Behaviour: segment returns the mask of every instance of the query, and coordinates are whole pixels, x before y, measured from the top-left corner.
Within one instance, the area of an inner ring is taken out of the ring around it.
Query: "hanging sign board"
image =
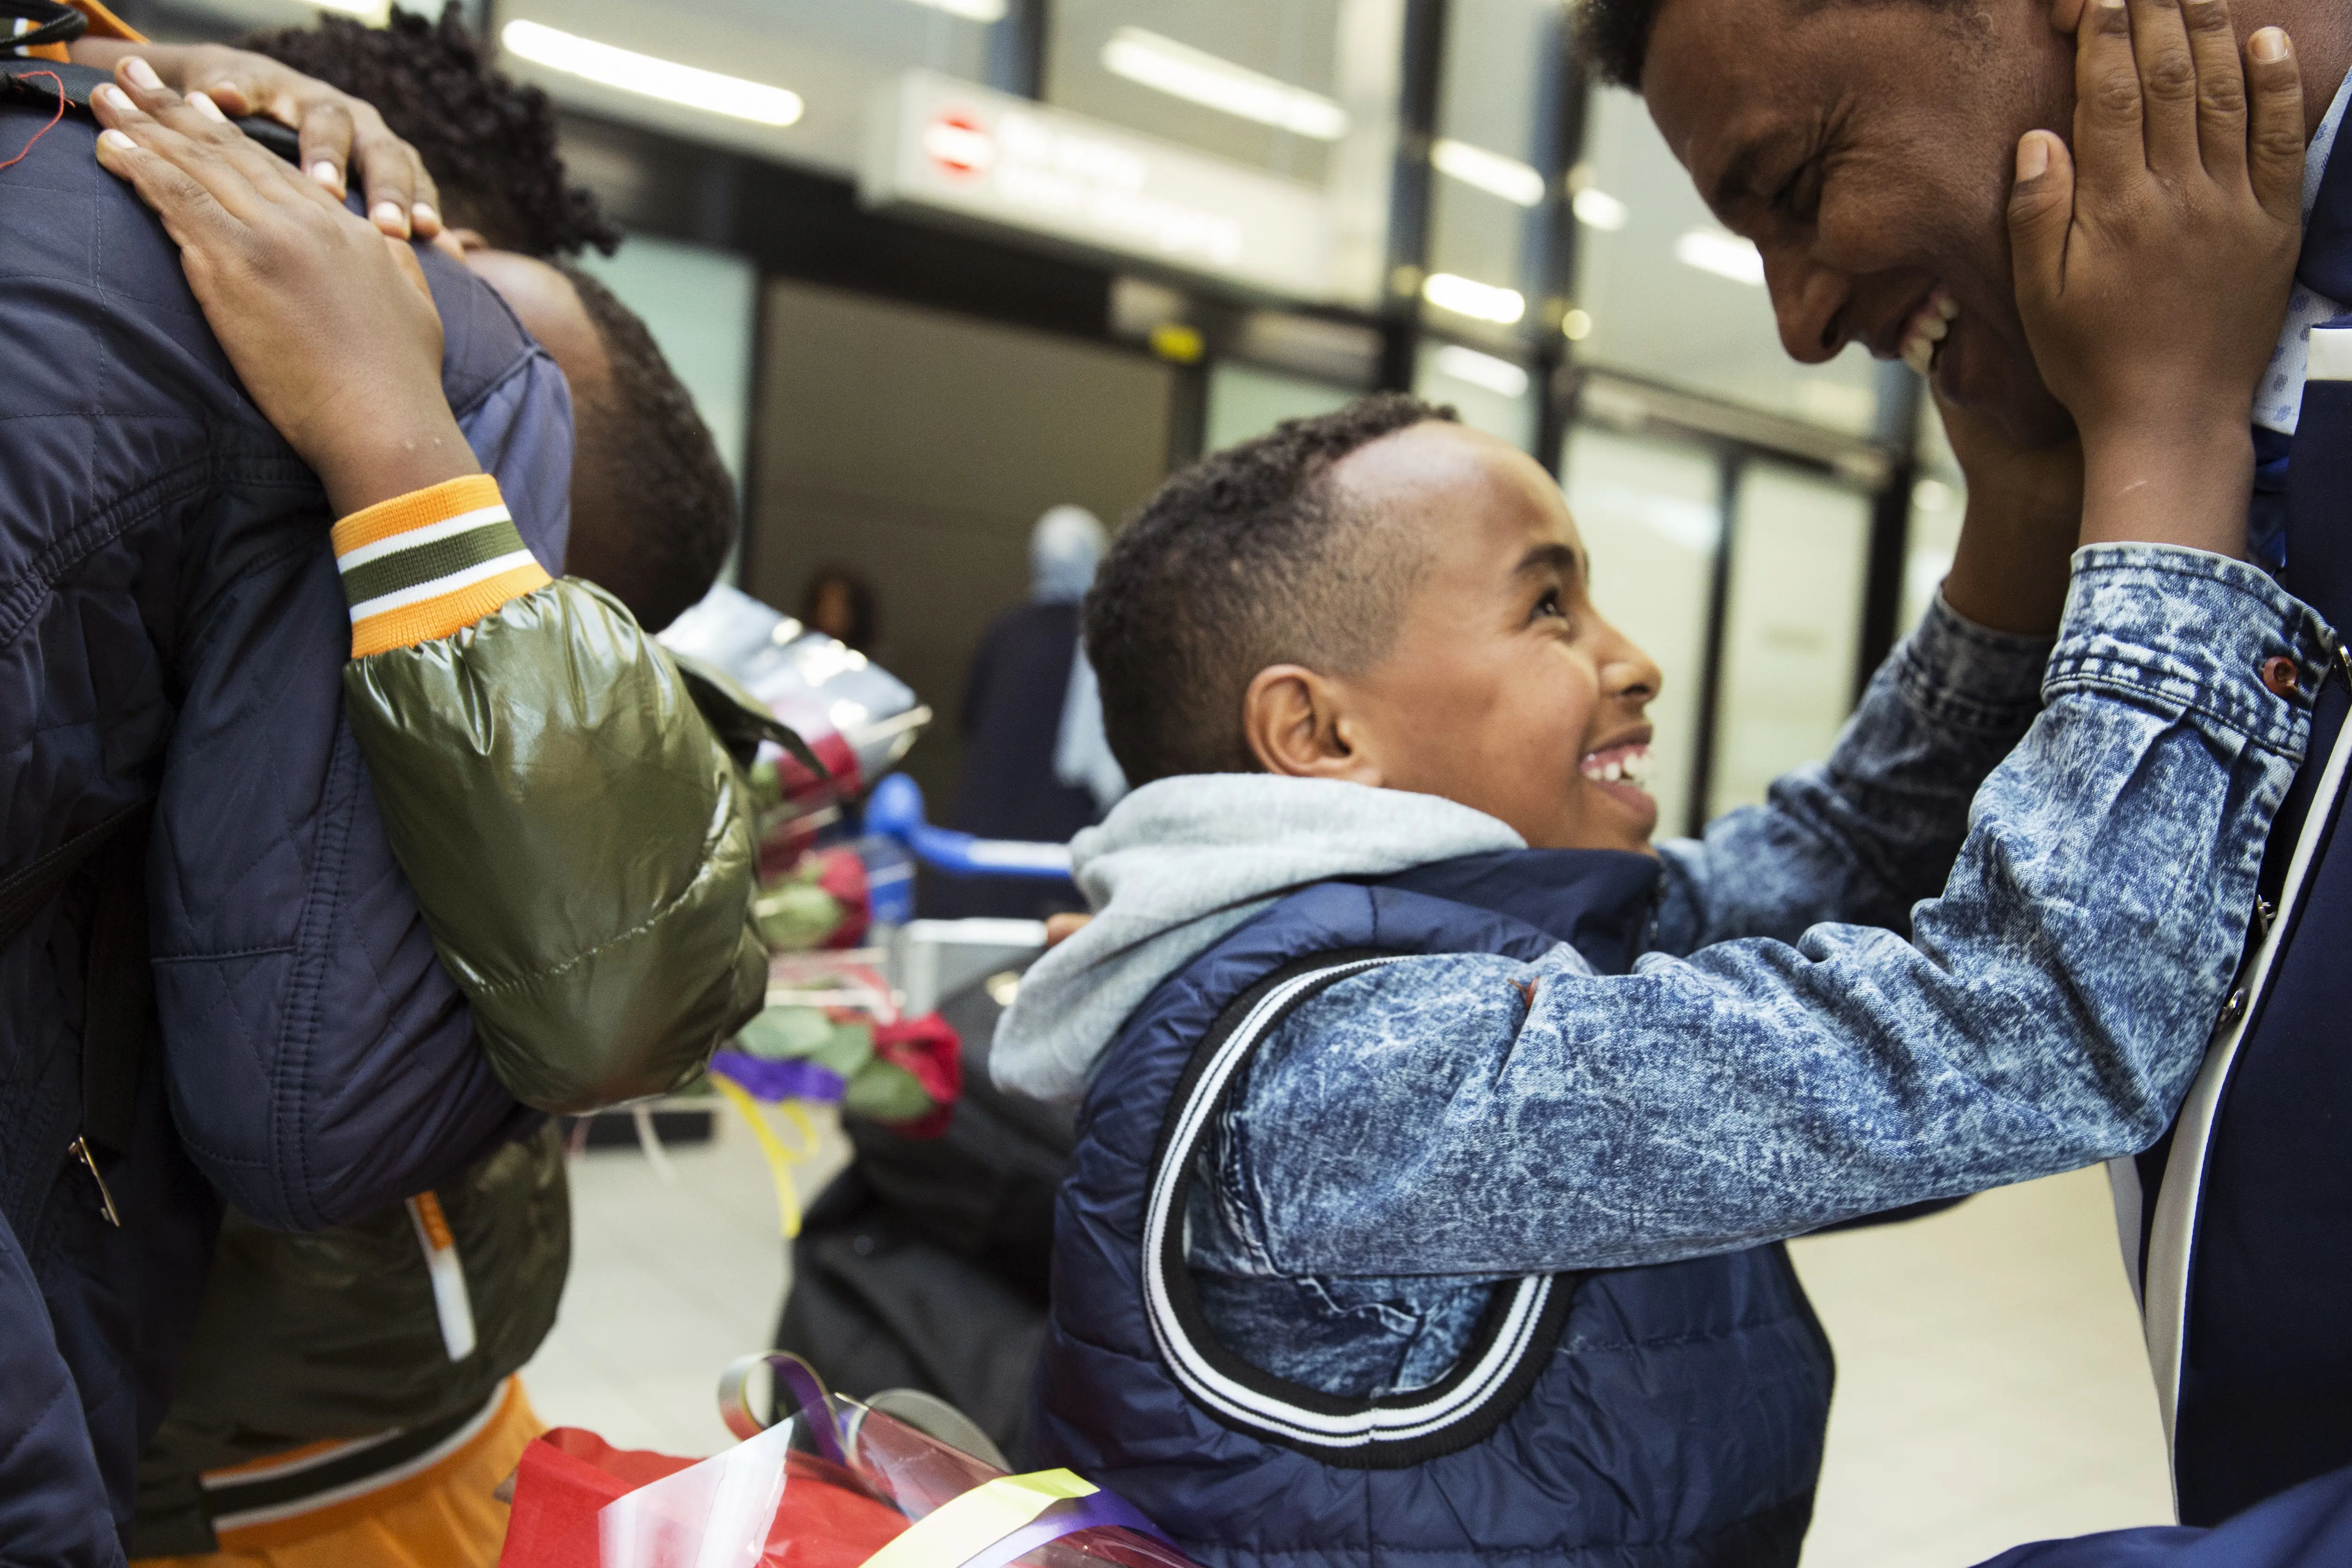
[[[1316,188],[1145,135],[919,69],[901,76],[877,100],[861,172],[860,196],[868,206],[911,208],[1013,228],[1098,254],[1215,277],[1293,298],[1321,299],[1329,294],[1328,235],[1324,200]]]

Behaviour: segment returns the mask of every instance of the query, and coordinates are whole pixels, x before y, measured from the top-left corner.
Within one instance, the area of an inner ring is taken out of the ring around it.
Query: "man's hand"
[[[117,67],[118,84],[97,89],[91,106],[103,125],[97,155],[107,170],[131,183],[179,246],[191,287],[241,381],[259,409],[320,476],[339,516],[479,469],[440,392],[442,326],[410,247],[351,214],[326,189],[247,139],[206,96],[144,87],[127,59]]]
[[[1937,393],[1937,407],[1967,484],[1967,511],[1954,561],[1943,589],[1946,601],[1958,614],[1994,630],[2024,635],[2049,635],[2059,623],[2070,579],[2071,556],[2080,531],[2083,502],[2082,450],[2078,440],[2030,449],[2012,443],[1991,414],[1954,407]]]
[[[77,63],[131,72],[121,79],[148,90],[165,86],[183,93],[203,93],[229,117],[265,116],[299,132],[301,168],[339,200],[345,196],[349,174],[357,173],[364,189],[370,221],[389,235],[431,239],[442,231],[438,190],[414,147],[391,131],[373,106],[261,55],[217,45],[172,46],[85,38],[71,47]],[[125,59],[143,60],[144,66],[122,67]]]
[[[2047,130],[2021,139],[2009,216],[2020,309],[2044,382],[2074,416],[2082,437],[2085,481],[2083,542],[2141,539],[2240,554],[2252,464],[2251,398],[2281,328],[2299,242],[2304,126],[2299,78],[2284,33],[2266,27],[2249,38],[2242,66],[2225,0],[2088,0],[2078,34],[2074,152]]]

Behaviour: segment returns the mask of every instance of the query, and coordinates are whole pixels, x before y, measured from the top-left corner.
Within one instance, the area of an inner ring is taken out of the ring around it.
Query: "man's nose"
[[[1845,276],[1821,266],[1794,246],[1769,246],[1763,249],[1767,284],[1785,351],[1800,363],[1817,364],[1833,359],[1845,345],[1843,318],[1852,292]]]

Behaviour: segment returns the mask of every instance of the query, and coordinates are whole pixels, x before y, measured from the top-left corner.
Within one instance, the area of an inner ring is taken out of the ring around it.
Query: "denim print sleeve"
[[[2314,616],[2252,568],[2211,555],[2140,546],[2080,551],[2063,632],[2043,685],[2046,707],[1979,792],[1949,885],[1916,911],[1910,943],[1884,929],[1822,924],[1790,944],[1754,937],[1641,960],[1631,976],[1594,977],[1559,953],[1528,966],[1487,955],[1406,958],[1339,984],[1296,1014],[1260,1051],[1234,1118],[1247,1157],[1226,1170],[1253,1251],[1284,1276],[1486,1276],[1659,1261],[1740,1247],[1915,1200],[1969,1193],[2144,1148],[2162,1132],[2189,1085],[2238,959],[2268,826],[2297,765],[2331,639]],[[2273,695],[2256,672],[2281,654],[2300,667],[2299,695]]]
[[[2021,739],[2040,708],[2040,684],[2053,647],[2049,639],[2011,636],[1976,625],[1953,612],[1938,594],[1917,631],[1882,664],[1827,761],[1801,768],[1774,782],[1765,806],[1738,808],[1709,824],[1701,839],[1670,841],[1659,846],[1664,872],[1654,943],[1661,950],[1684,955],[1710,943],[1750,936],[1793,941],[1809,926],[1830,920],[1906,930],[1909,907],[1941,889],[1967,833],[1969,808],[1983,780]]]

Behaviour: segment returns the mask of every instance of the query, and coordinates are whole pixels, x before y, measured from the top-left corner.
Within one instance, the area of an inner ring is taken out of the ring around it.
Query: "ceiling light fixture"
[[[379,26],[388,19],[391,0],[312,0],[312,4],[319,9],[353,17]]]
[[[1336,141],[1347,133],[1349,121],[1345,109],[1331,99],[1139,27],[1122,26],[1107,41],[1100,55],[1103,67],[1117,76],[1195,104],[1321,141]]]
[[[1572,200],[1572,210],[1578,221],[1591,227],[1606,232],[1621,232],[1630,221],[1630,209],[1624,202],[1600,188],[1589,186],[1577,192]]]
[[[1743,284],[1760,287],[1766,283],[1764,264],[1759,251],[1750,241],[1720,230],[1696,227],[1680,235],[1675,245],[1675,256],[1685,264]]]
[[[1590,313],[1580,308],[1570,308],[1562,316],[1561,329],[1564,336],[1571,341],[1581,341],[1591,335],[1593,326],[1593,320]]]
[[[504,48],[518,57],[604,86],[775,127],[790,126],[802,117],[804,108],[803,98],[788,89],[714,72],[606,45],[530,21],[509,21],[499,34]]]
[[[1501,325],[1516,324],[1525,313],[1525,297],[1517,290],[1490,285],[1449,273],[1433,273],[1422,284],[1422,296],[1429,304],[1459,315]]]
[[[1528,385],[1528,371],[1516,363],[1459,345],[1448,345],[1439,349],[1434,356],[1434,367],[1442,373],[1458,381],[1514,399],[1523,396]]]
[[[1431,146],[1431,162],[1437,171],[1455,180],[1523,207],[1535,207],[1542,203],[1548,184],[1543,175],[1531,165],[1484,148],[1448,138],[1439,138]]]
[[[984,24],[995,23],[1003,19],[1008,10],[1006,0],[911,0],[915,3],[963,19]]]

